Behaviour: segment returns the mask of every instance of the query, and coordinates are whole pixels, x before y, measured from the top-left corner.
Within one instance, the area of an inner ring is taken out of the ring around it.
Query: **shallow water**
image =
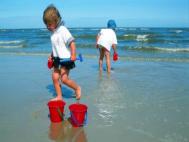
[[[189,115],[188,111],[189,103],[189,91],[188,87],[189,81],[189,64],[185,62],[162,62],[134,61],[120,60],[112,64],[113,69],[109,77],[104,70],[101,76],[98,71],[97,58],[92,58],[86,57],[83,63],[76,62],[77,67],[71,71],[71,78],[78,82],[82,88],[82,98],[80,102],[88,105],[88,118],[87,125],[82,129],[75,129],[68,123],[69,113],[68,106],[76,100],[69,96],[73,95],[73,91],[63,86],[63,95],[66,102],[65,113],[65,120],[63,124],[57,125],[51,124],[48,115],[47,101],[55,94],[52,84],[49,71],[46,66],[46,62],[47,56],[1,55],[0,58],[0,65],[2,69],[0,72],[0,88],[1,92],[0,109],[0,140],[3,141],[12,141],[19,142],[27,140],[29,142],[38,141],[42,142],[53,141],[59,142],[66,141],[88,141],[92,142],[101,141],[107,141],[112,142],[116,141],[149,142],[185,142],[189,141],[188,130],[189,132]]]
[[[128,63],[123,63],[116,67],[110,78],[103,77],[99,79],[93,94],[94,98],[94,111],[96,115],[92,116],[91,121],[90,128],[95,130],[98,134],[93,131],[93,135],[97,141],[116,141],[119,137],[119,141],[153,141],[157,142],[162,141],[170,142],[177,141],[188,141],[187,132],[189,128],[188,117],[189,119],[189,114],[187,111],[189,98],[188,94],[189,90],[187,86],[189,77],[188,70],[189,65],[187,64],[164,63],[144,62],[136,62],[134,63],[130,62]]]

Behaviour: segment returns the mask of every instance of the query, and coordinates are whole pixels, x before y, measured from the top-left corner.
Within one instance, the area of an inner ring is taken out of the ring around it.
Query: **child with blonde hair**
[[[76,95],[76,99],[80,99],[81,95],[81,89],[79,85],[68,77],[71,69],[72,69],[76,66],[75,65],[74,61],[76,60],[76,48],[73,36],[71,34],[67,28],[66,28],[61,20],[61,17],[59,12],[57,8],[53,5],[49,5],[44,11],[43,16],[43,20],[47,28],[52,34],[51,33],[52,52],[48,59],[53,61],[53,63],[52,80],[56,91],[57,97],[56,97],[51,100],[62,100],[62,93],[61,86],[59,81],[66,85],[74,90]],[[70,58],[70,61],[66,61],[62,62],[60,61],[66,58]]]

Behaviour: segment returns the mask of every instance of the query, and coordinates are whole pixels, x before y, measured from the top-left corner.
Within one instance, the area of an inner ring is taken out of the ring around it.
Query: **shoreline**
[[[143,57],[127,56],[128,57],[124,56],[119,56],[119,61],[125,61],[125,62],[129,61],[138,62],[169,62],[178,63],[176,62],[185,63],[189,63],[189,58],[163,58],[153,57],[149,58]],[[0,52],[0,55],[4,55],[6,56],[10,55],[15,56],[44,56],[48,57],[49,55],[49,53],[37,53],[21,52]],[[97,59],[98,57],[98,55],[89,54],[87,55],[85,54],[84,56],[82,53],[82,55],[84,58],[85,61],[85,58],[92,59]]]

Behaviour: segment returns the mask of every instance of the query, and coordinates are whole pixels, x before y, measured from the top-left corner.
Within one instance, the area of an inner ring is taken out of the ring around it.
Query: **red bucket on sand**
[[[75,103],[76,104],[71,104],[69,107],[69,108],[71,115],[71,122],[74,127],[78,127],[82,126],[86,123],[87,115],[87,108],[88,108],[87,106],[83,104]]]
[[[61,122],[63,119],[64,114],[64,110],[65,102],[61,100],[57,100],[59,101],[49,101],[47,105],[48,105],[49,109],[50,117],[51,122],[56,122],[54,123],[58,122]]]

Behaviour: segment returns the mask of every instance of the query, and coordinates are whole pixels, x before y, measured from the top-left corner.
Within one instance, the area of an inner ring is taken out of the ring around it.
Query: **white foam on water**
[[[169,52],[189,52],[189,48],[167,48],[155,47],[155,49]]]
[[[136,40],[139,41],[148,41],[148,38],[146,38],[150,35],[146,34],[144,35],[137,35],[137,36]]]
[[[0,46],[0,48],[23,48],[25,46],[23,45],[17,45],[13,46]]]
[[[23,43],[25,41],[23,40],[11,40],[9,41],[0,41],[0,44],[16,44]]]

